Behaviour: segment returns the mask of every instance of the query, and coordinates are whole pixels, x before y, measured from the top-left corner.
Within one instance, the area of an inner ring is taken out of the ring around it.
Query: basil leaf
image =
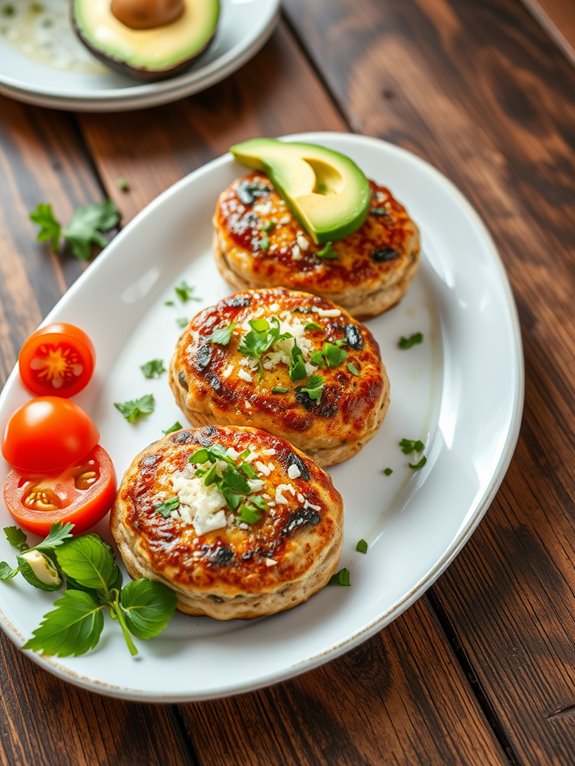
[[[146,579],[140,579],[129,582],[122,590],[120,596],[120,604],[128,628],[133,635],[141,639],[148,639],[156,636],[166,628],[175,611],[177,600],[176,594],[163,584],[159,582]]]
[[[111,547],[95,534],[89,534],[71,540],[59,548],[55,552],[58,563],[64,574],[68,575],[82,586],[99,591],[107,591],[114,586],[118,576],[118,570]]]
[[[10,545],[18,550],[23,551],[28,549],[27,537],[23,531],[17,526],[4,527],[4,533]]]
[[[24,644],[23,648],[55,656],[78,656],[84,654],[97,645],[104,625],[104,618],[102,612],[102,607],[91,594],[81,591],[69,590],[53,604],[56,608],[45,615],[40,626],[33,631],[33,636]]]

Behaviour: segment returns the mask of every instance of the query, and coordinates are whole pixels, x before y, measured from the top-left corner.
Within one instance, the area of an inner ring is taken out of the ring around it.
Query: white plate
[[[379,342],[391,381],[391,406],[380,434],[356,457],[330,471],[345,501],[345,541],[341,564],[351,569],[352,587],[329,587],[292,611],[262,620],[225,623],[177,615],[164,635],[140,645],[140,656],[131,660],[115,624],[107,624],[101,645],[88,656],[70,659],[32,658],[56,675],[86,688],[125,698],[161,701],[197,700],[242,692],[291,677],[337,657],[380,630],[420,597],[459,552],[489,506],[509,464],[518,434],[523,400],[523,369],[520,335],[512,295],[499,256],[481,220],[458,191],[432,167],[410,153],[375,139],[343,134],[319,133],[296,137],[338,149],[354,158],[370,175],[391,188],[421,226],[424,255],[421,268],[402,304],[369,324]],[[126,227],[71,288],[47,319],[74,322],[88,330],[98,351],[97,377],[76,400],[92,413],[101,430],[101,444],[110,451],[120,475],[136,453],[181,416],[165,380],[146,381],[138,366],[154,356],[168,361],[179,331],[175,318],[191,314],[230,292],[218,275],[211,254],[211,215],[219,192],[244,169],[227,155],[194,172],[164,193]],[[9,584],[0,584],[0,621],[11,638],[20,646],[50,607],[54,595],[34,590],[18,577]],[[158,404],[154,415],[134,426],[126,423],[112,404],[153,391]],[[411,471],[397,444],[403,437],[424,440],[428,462],[420,472]],[[14,371],[0,398],[0,426],[26,396]],[[196,286],[202,302],[171,308],[164,304],[181,278]],[[422,330],[425,342],[406,351],[396,347],[399,337]],[[0,559],[13,560],[13,549],[0,540]],[[366,556],[354,551],[360,537],[370,544]],[[0,509],[1,526],[11,523],[5,511]],[[388,466],[394,469],[389,477],[381,471]]]
[[[28,53],[8,41],[6,34],[0,34],[0,93],[34,105],[79,111],[120,111],[148,107],[170,102],[203,90],[225,78],[249,60],[264,44],[276,25],[279,15],[279,0],[221,0],[222,10],[216,37],[204,55],[185,73],[161,82],[145,83],[123,76],[93,61],[76,39],[67,19],[69,0],[50,0],[54,9],[52,16],[58,24],[58,35],[51,38],[51,45],[58,45],[54,52],[38,59],[38,46],[34,44]],[[61,57],[70,54],[85,57],[84,71],[74,71]],[[0,28],[15,24],[14,19],[0,19]]]

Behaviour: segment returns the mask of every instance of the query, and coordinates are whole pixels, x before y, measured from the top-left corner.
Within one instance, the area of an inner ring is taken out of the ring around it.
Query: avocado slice
[[[100,60],[113,69],[140,79],[150,81],[163,79],[179,73],[184,70],[209,46],[215,34],[220,14],[220,0],[185,0],[183,13],[175,20],[164,25],[146,29],[134,29],[119,21],[112,12],[110,0],[72,0],[71,7],[72,25],[81,42]]]
[[[345,237],[360,227],[368,216],[370,201],[370,187],[364,173],[350,158],[338,152],[318,145],[298,142],[286,142],[271,138],[256,138],[238,144],[229,149],[235,158],[244,164],[264,171],[284,198],[299,221],[316,243],[324,243]]]

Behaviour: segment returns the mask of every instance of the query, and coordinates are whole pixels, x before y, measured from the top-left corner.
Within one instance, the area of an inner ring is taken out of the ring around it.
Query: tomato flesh
[[[89,453],[98,442],[99,432],[95,424],[88,414],[72,401],[56,397],[38,397],[27,402],[15,411],[7,422],[2,441],[2,454],[11,467],[24,472],[46,474],[59,471],[73,464]]]
[[[31,392],[40,395],[55,395],[67,398],[73,396],[84,388],[92,377],[95,361],[95,354],[93,345],[86,333],[77,326],[67,323],[53,323],[40,328],[26,340],[20,352],[18,363],[20,375],[23,383]]]
[[[89,454],[73,465],[57,473],[48,475],[26,473],[11,469],[5,480],[3,490],[5,504],[9,512],[20,526],[35,534],[45,537],[54,521],[74,523],[74,533],[81,533],[92,527],[110,510],[116,496],[116,477],[110,455],[98,444]]]

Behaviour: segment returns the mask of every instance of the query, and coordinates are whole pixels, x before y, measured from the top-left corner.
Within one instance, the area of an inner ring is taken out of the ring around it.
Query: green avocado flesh
[[[368,216],[370,201],[370,187],[365,175],[351,159],[337,152],[318,145],[295,142],[284,142],[276,139],[258,138],[239,143],[229,149],[236,159],[247,166],[265,171],[278,191],[284,198],[299,221],[316,243],[324,243],[343,238],[360,227]]]
[[[96,57],[112,68],[140,79],[155,80],[171,76],[184,70],[201,53],[206,49],[214,37],[220,16],[220,0],[186,0],[183,14],[176,20],[163,26],[150,29],[137,30],[124,25],[110,11],[111,0],[72,0],[71,13],[74,30],[81,41]]]

